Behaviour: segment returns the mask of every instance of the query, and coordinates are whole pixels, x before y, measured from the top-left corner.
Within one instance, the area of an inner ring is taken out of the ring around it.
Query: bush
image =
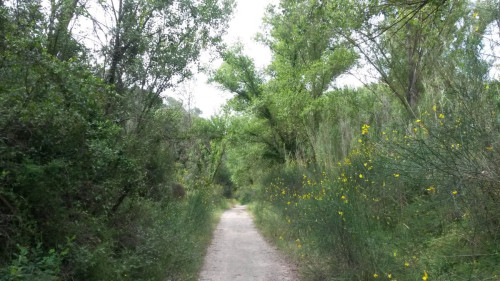
[[[265,233],[287,249],[299,260],[305,280],[334,280],[345,278],[351,280],[365,280],[384,276],[401,280],[415,280],[427,276],[436,280],[447,280],[466,275],[479,280],[491,278],[498,274],[499,226],[498,214],[500,210],[497,186],[492,180],[499,174],[497,163],[500,159],[497,146],[491,145],[493,137],[488,129],[496,124],[495,120],[485,121],[482,126],[476,126],[477,121],[449,111],[444,113],[435,108],[428,113],[424,112],[419,120],[389,129],[372,130],[371,126],[365,125],[349,155],[329,170],[318,170],[312,166],[289,164],[286,168],[273,171],[263,182],[262,194],[252,210]]]

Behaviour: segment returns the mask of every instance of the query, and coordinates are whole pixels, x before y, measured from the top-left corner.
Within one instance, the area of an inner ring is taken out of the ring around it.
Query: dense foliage
[[[261,71],[237,48],[224,54],[225,64],[213,74],[212,80],[236,94],[226,107],[233,112],[228,129],[227,163],[240,200],[250,202],[258,223],[266,234],[296,257],[304,280],[498,280],[500,275],[500,208],[499,85],[494,59],[496,54],[487,48],[500,42],[498,1],[352,1],[281,0],[278,6],[270,8],[265,20],[268,30],[258,38],[270,47],[274,58],[269,67]],[[337,77],[351,72],[359,74],[364,86],[353,89],[336,87]],[[361,75],[369,74],[375,72],[374,78],[366,80]]]
[[[213,225],[214,212],[234,193],[242,202],[249,202],[262,231],[297,259],[304,280],[499,280],[500,270],[500,87],[494,47],[500,43],[500,4],[496,0],[474,1],[348,1],[284,0],[267,11],[265,32],[257,38],[271,49],[273,58],[267,69],[257,69],[240,45],[225,51],[220,43],[234,1],[156,1],[128,0],[87,2],[75,1],[0,1],[0,280],[195,280]],[[212,74],[211,81],[235,94],[221,115],[206,120],[187,110],[177,100],[160,98],[164,91],[189,77],[203,48],[221,51],[225,63]],[[335,86],[352,72],[364,83],[356,88]],[[90,50],[88,38],[99,46]]]
[[[196,278],[213,225],[213,213],[221,203],[223,187],[217,183],[227,183],[222,173],[218,172],[222,133],[215,121],[205,120],[186,110],[175,100],[162,101],[160,94],[176,80],[189,76],[190,65],[199,55],[201,47],[218,47],[232,5],[232,1],[139,1],[127,0],[98,2],[106,12],[112,10],[116,22],[104,30],[110,39],[92,53],[72,32],[80,17],[94,22],[94,30],[103,29],[96,8],[87,8],[92,3],[76,1],[0,1],[0,280],[192,280]]]

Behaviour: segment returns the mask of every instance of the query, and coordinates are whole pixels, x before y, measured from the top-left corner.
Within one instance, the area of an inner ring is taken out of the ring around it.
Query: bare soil
[[[268,244],[257,230],[245,206],[237,206],[224,212],[215,232],[214,237],[206,255],[203,268],[198,281],[252,280],[273,281],[298,281],[296,268],[281,257],[275,248]]]

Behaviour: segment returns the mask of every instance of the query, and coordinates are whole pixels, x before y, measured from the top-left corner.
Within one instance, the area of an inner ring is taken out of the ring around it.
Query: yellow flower
[[[278,238],[281,240],[283,240],[283,237],[281,236]]]
[[[424,281],[428,279],[428,275],[426,271],[424,269],[424,277],[423,275],[422,280],[424,280]]]
[[[300,239],[298,238],[297,237],[296,242],[300,242]]]
[[[283,195],[287,193],[286,192],[283,188],[282,193]]]
[[[407,262],[405,262],[405,266],[408,267],[409,267],[409,263]]]
[[[425,190],[435,193],[435,187],[434,186],[431,186]]]
[[[343,200],[347,199],[346,198],[345,195],[342,195],[341,198]]]
[[[473,18],[476,18],[478,16],[478,12],[477,12],[473,14]]]
[[[299,245],[296,246],[299,248],[301,248],[303,246],[299,244]]]
[[[360,173],[359,178],[363,178],[363,175],[361,174]]]
[[[375,273],[373,276],[375,277],[373,278],[377,278],[378,276],[379,275]]]
[[[337,213],[341,216],[343,216],[344,212],[340,211]]]
[[[421,121],[422,120],[418,119],[414,121],[417,123],[420,123]]]
[[[445,118],[444,114],[440,113],[442,114],[439,114],[438,118],[440,119],[444,119]]]
[[[368,133],[368,128],[369,130],[370,126],[366,124],[362,126],[362,135],[364,135]]]
[[[393,256],[396,257],[397,255],[396,251],[395,253],[394,251]]]
[[[399,177],[399,174],[393,174],[394,177],[397,178]]]
[[[491,146],[486,147],[487,150],[492,150],[494,148]]]
[[[455,190],[451,193],[455,195],[459,192],[456,190]]]
[[[360,139],[357,140],[359,141],[357,142],[362,143],[362,140]]]
[[[290,205],[292,203],[289,201],[288,200],[287,205]]]
[[[389,280],[390,279],[392,278],[392,274],[389,273],[388,276]]]
[[[433,111],[437,111],[437,106],[435,105],[432,107]]]

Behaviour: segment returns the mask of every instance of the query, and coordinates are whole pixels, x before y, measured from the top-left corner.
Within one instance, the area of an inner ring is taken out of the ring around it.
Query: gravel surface
[[[273,281],[298,281],[297,272],[295,267],[281,258],[276,249],[267,243],[257,230],[252,220],[247,211],[245,206],[237,206],[224,212],[215,232],[214,237],[206,255],[203,268],[198,281],[252,280]]]

